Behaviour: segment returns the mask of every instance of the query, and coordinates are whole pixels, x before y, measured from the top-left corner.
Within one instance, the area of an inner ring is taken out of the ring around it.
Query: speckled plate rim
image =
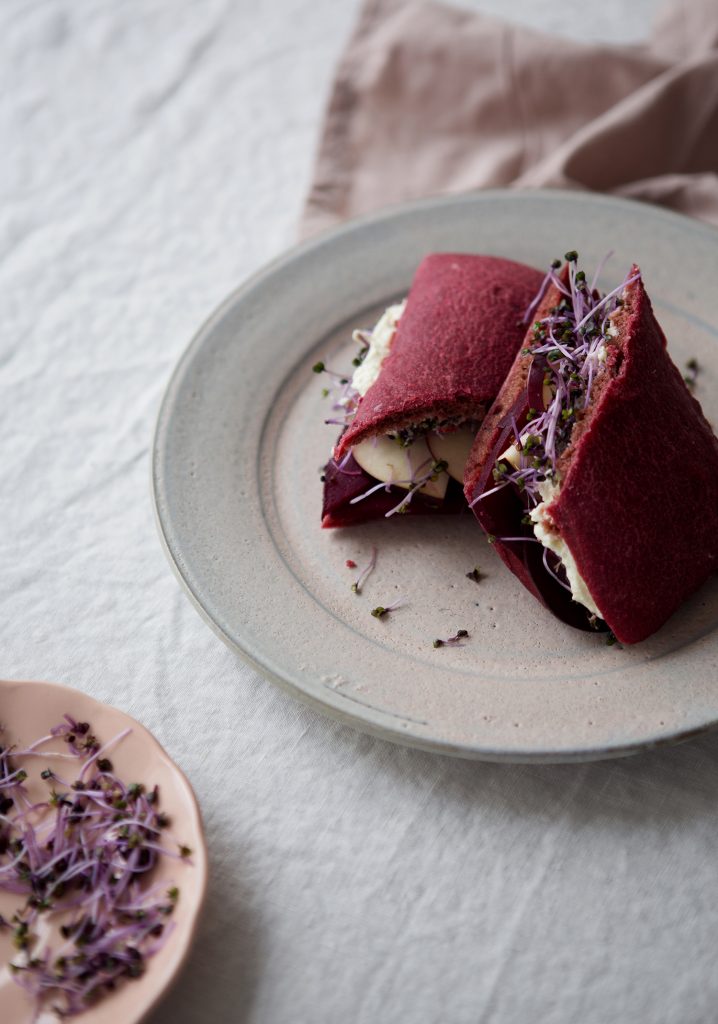
[[[193,818],[193,844],[192,868],[196,873],[193,882],[193,890],[197,893],[195,908],[189,919],[188,931],[184,942],[177,950],[173,950],[172,965],[163,984],[158,988],[154,985],[149,999],[132,1017],[124,1020],[122,1024],[142,1024],[158,1008],[178,979],[189,957],[195,942],[208,887],[208,854],[200,806],[191,784],[187,776],[152,733],[141,723],[128,713],[112,704],[101,701],[74,687],[53,681],[0,679],[0,698],[4,690],[22,687],[40,687],[68,695],[68,701],[80,701],[89,708],[96,707],[104,712],[110,711],[118,716],[160,757],[170,766],[178,785],[182,790]],[[77,1020],[85,1020],[84,1013]],[[151,965],[146,975],[151,976]],[[11,725],[11,715],[7,718]],[[168,944],[173,943],[170,936]]]
[[[182,559],[181,544],[175,541],[162,466],[166,453],[179,391],[183,378],[215,326],[259,285],[278,272],[358,230],[384,229],[391,221],[461,206],[472,208],[491,201],[518,205],[536,200],[572,205],[590,203],[613,210],[635,211],[638,206],[645,215],[674,226],[678,232],[692,231],[718,247],[718,232],[714,227],[662,208],[618,197],[579,191],[532,189],[521,190],[493,189],[478,192],[430,198],[384,208],[377,213],[347,221],[285,251],[235,288],[198,329],[174,368],[161,401],[153,439],[150,472],[151,500],[161,544],[174,574],[202,618],[218,637],[254,669],[313,709],[355,729],[402,746],[465,759],[503,763],[572,763],[619,758],[688,741],[718,727],[718,715],[685,730],[671,728],[626,742],[602,743],[595,746],[521,749],[457,744],[443,739],[410,735],[386,722],[384,715],[360,703],[348,713],[345,701],[329,689],[319,699],[285,671],[276,670],[266,645],[254,645],[231,629],[193,581]]]

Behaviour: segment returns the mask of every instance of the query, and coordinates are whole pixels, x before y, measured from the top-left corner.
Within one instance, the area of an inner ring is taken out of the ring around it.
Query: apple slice
[[[465,465],[475,438],[475,434],[470,428],[461,427],[450,433],[439,434],[433,433],[426,436],[427,444],[435,459],[446,461],[448,465],[448,474],[462,485],[463,483]]]
[[[412,485],[411,480],[423,476],[430,468],[435,459],[426,442],[423,438],[418,439],[408,446],[403,448],[397,441],[385,436],[368,439],[353,447],[352,452],[354,459],[363,470],[378,481],[385,481],[408,491]],[[431,479],[417,492],[439,500],[444,498],[448,484],[448,475],[444,472],[440,472],[436,479]]]

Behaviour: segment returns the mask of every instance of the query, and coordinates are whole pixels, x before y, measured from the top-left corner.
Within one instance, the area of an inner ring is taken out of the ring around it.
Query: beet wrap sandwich
[[[514,261],[488,256],[444,253],[428,255],[419,265],[406,300],[388,308],[372,330],[353,332],[360,347],[352,380],[332,374],[333,417],[326,421],[344,428],[324,472],[323,527],[339,527],[399,513],[415,514],[458,511],[466,507],[463,491],[464,468],[478,425],[498,392],[526,330],[521,318],[542,280],[540,272]],[[323,362],[313,368],[324,372]]]
[[[655,317],[639,271],[635,264],[621,285],[603,297],[587,282],[572,251],[562,272],[555,261],[537,297],[527,337],[490,412],[485,416],[466,466],[465,497],[504,562],[539,601],[565,622],[580,628],[610,629],[618,640],[629,645],[649,637],[718,567],[718,440],[666,349],[666,338]]]

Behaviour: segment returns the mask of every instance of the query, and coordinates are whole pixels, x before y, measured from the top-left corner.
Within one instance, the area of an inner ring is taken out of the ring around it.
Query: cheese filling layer
[[[389,353],[398,322],[404,311],[406,304],[406,299],[398,304],[388,307],[371,332],[371,337],[368,349],[362,362],[355,371],[352,378],[352,386],[362,398],[378,378],[384,360]]]
[[[575,561],[566,542],[561,538],[547,510],[549,505],[560,495],[560,484],[547,480],[537,486],[543,500],[528,512],[533,523],[533,531],[539,542],[557,555],[561,561],[565,571],[573,600],[581,604],[595,615],[602,616],[577,568]],[[509,462],[515,470],[521,468],[521,451],[515,443],[505,450],[498,460]],[[530,434],[525,432],[521,437],[521,442],[525,443]]]
[[[603,617],[577,567],[575,561],[567,544],[557,531],[548,511],[548,506],[560,495],[560,485],[546,481],[539,486],[539,491],[543,500],[531,510],[529,514],[532,521],[534,533],[540,543],[556,554],[563,565],[573,600],[581,604],[598,617]]]

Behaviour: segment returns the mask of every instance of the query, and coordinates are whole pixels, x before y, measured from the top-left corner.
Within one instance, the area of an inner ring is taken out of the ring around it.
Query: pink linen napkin
[[[649,42],[641,46],[584,44],[546,35],[473,12],[426,0],[367,0],[337,71],[302,225],[303,236],[385,205],[421,197],[496,186],[584,188],[651,201],[718,224],[718,0],[684,0],[671,5],[657,23]]]

